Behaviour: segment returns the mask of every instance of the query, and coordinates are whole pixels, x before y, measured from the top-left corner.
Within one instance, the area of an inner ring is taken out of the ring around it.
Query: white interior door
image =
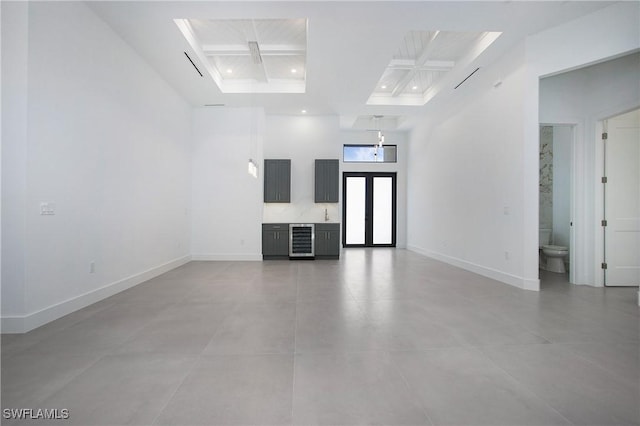
[[[607,265],[605,272],[605,284],[609,286],[638,286],[640,282],[640,109],[610,119],[606,122],[608,137],[605,143],[605,164],[607,180],[605,188],[605,212],[607,223],[605,230],[605,261]]]

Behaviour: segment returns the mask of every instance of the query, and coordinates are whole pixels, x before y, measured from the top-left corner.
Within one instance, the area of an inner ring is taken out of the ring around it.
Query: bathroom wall
[[[540,213],[539,218],[540,229],[552,229],[553,225],[553,132],[553,126],[540,126],[540,158],[539,165],[540,169],[539,190],[540,194],[539,201],[539,209]]]
[[[553,208],[553,235],[552,240],[553,244],[568,247],[570,247],[570,223],[571,219],[570,215],[571,193],[570,180],[571,182],[571,168],[572,146],[573,131],[571,126],[566,125],[554,126],[553,127],[553,147],[552,151],[553,163],[553,198],[552,202]]]

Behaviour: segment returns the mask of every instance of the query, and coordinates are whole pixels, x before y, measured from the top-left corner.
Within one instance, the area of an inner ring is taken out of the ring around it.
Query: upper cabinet
[[[264,203],[290,203],[291,173],[291,160],[287,159],[264,159]]]
[[[315,203],[337,203],[339,200],[339,160],[335,159],[315,159]]]

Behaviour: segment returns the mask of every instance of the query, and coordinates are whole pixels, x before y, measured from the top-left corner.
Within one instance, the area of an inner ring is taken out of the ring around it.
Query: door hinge
[[[608,138],[608,133],[604,132],[603,134],[602,132],[602,140],[607,140]]]
[[[601,182],[604,184],[608,183],[607,182],[607,177],[602,177]]]
[[[607,225],[607,220],[602,220],[601,222],[601,226],[606,227]]]
[[[607,268],[607,263],[603,262],[601,265],[601,269],[602,269],[606,270]]]

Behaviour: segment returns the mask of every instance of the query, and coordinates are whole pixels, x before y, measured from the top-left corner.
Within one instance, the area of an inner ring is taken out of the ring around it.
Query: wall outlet
[[[505,260],[509,260],[510,256],[510,255],[509,251],[505,251],[504,254]]]
[[[55,215],[55,204],[53,203],[45,202],[41,202],[40,205],[40,215]]]
[[[95,261],[91,261],[90,264],[89,271],[91,274],[95,273]]]

